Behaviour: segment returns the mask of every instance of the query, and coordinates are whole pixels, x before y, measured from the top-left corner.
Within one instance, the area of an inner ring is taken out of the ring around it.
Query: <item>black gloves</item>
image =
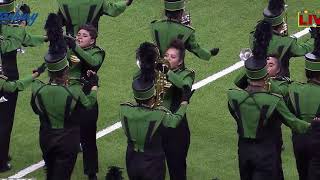
[[[87,78],[86,78],[90,85],[93,86],[99,86],[98,81],[99,83],[99,78],[97,74],[95,73],[88,73],[88,74]]]
[[[182,101],[187,101],[189,104],[190,99],[192,96],[195,90],[190,90],[192,89],[188,86],[184,86],[182,90]]]
[[[157,70],[165,74],[169,71],[169,67],[165,64],[163,63],[157,63],[156,66],[156,70]]]
[[[39,75],[43,73],[47,67],[46,63],[44,63],[36,69],[33,70],[33,73],[37,72]]]
[[[76,40],[73,38],[68,36],[64,36],[65,39],[67,44],[70,49],[74,50],[76,46]]]
[[[127,0],[127,6],[130,6],[132,4],[133,0]]]
[[[26,4],[24,4],[20,6],[20,11],[24,14],[28,14],[26,13],[30,14],[31,12],[30,7]]]
[[[214,48],[210,50],[211,56],[214,56],[218,54],[219,52],[219,48]]]

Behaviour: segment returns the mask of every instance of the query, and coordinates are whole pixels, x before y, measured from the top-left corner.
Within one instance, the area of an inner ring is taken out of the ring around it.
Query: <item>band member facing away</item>
[[[71,64],[69,73],[70,79],[70,83],[79,87],[87,96],[90,92],[91,86],[85,85],[82,87],[81,79],[85,77],[87,70],[92,70],[96,72],[100,69],[105,57],[105,51],[96,45],[96,40],[98,35],[97,31],[95,27],[91,25],[83,25],[78,32],[76,37],[76,41],[72,39],[68,38],[67,43],[70,49],[68,52],[68,58]],[[93,108],[89,110],[83,109],[79,112],[81,139],[81,144],[83,151],[83,162],[84,172],[88,177],[92,179],[96,178],[96,174],[98,171],[98,152],[96,142],[96,137],[98,114],[98,103],[97,101]]]
[[[241,180],[253,179],[254,180],[262,180],[273,179],[277,180],[282,178],[279,172],[280,168],[279,151],[279,131],[281,124],[281,120],[295,132],[306,132],[311,124],[297,119],[288,109],[281,95],[271,93],[268,91],[266,59],[267,55],[266,48],[271,38],[271,34],[267,35],[262,35],[258,33],[271,27],[269,23],[262,21],[257,25],[257,29],[255,33],[256,40],[254,45],[252,57],[245,61],[245,68],[246,74],[249,79],[249,86],[245,89],[230,89],[228,92],[228,105],[230,113],[236,121],[238,126],[238,137],[239,135],[238,145],[239,167]]]
[[[88,71],[88,81],[92,84],[91,92],[86,96],[78,86],[70,85],[68,83],[68,74],[67,47],[63,35],[62,25],[57,14],[49,14],[45,27],[47,31],[48,38],[50,42],[49,50],[45,57],[45,61],[47,65],[50,80],[47,84],[40,81],[34,81],[32,85],[32,97],[31,104],[34,112],[39,115],[40,123],[40,129],[39,133],[40,141],[40,145],[45,163],[47,167],[46,175],[48,180],[55,180],[59,179],[64,180],[69,180],[76,161],[80,139],[80,133],[79,120],[76,115],[77,111],[80,107],[89,108],[93,107],[96,102],[98,78],[93,71]]]
[[[320,28],[315,28],[316,35],[315,38],[315,44],[313,52],[309,53],[305,55],[305,74],[307,79],[307,83],[292,82],[289,86],[288,92],[289,102],[289,106],[292,112],[299,118],[307,122],[311,123],[314,117],[320,117],[320,101],[318,93],[320,89],[320,69],[319,65],[320,59]],[[313,139],[310,133],[302,133],[292,132],[292,140],[294,152],[296,160],[296,164],[298,171],[300,180],[311,180],[319,179],[319,158],[314,152],[312,144],[312,141],[318,141],[315,139]],[[312,158],[313,154],[315,154],[315,158]]]
[[[285,21],[286,12],[284,0],[269,0],[269,4],[267,8],[265,8],[263,12],[264,20],[271,23],[273,28],[273,33],[272,38],[267,49],[268,49],[268,56],[273,54],[279,57],[281,67],[280,76],[290,77],[289,66],[289,62],[292,57],[296,57],[303,56],[308,52],[312,51],[313,47],[313,39],[308,38],[304,41],[300,41],[296,38],[288,36],[288,32],[287,25]],[[251,38],[251,46],[255,38]],[[250,34],[253,35],[253,32]]]
[[[168,61],[170,65],[170,69],[165,70],[166,72],[168,83],[170,87],[166,89],[163,100],[162,105],[174,113],[177,111],[182,99],[181,100],[182,94],[184,88],[191,89],[195,78],[195,72],[185,67],[184,63],[185,53],[184,43],[180,40],[177,39],[172,41],[165,52],[164,59]],[[175,128],[165,128],[165,135],[163,138],[163,145],[165,153],[168,168],[171,180],[182,180],[186,179],[186,169],[187,167],[186,160],[190,143],[190,132],[187,120],[187,116],[185,114],[180,124]],[[158,69],[161,70],[162,66]]]
[[[108,1],[104,0],[80,0],[76,1],[70,0],[57,0],[58,5],[59,9],[58,13],[63,20],[63,24],[67,27],[66,28],[67,33],[73,36],[77,33],[80,27],[85,24],[92,24],[98,31],[98,24],[101,16],[105,15],[115,17],[119,15],[125,11],[127,6],[130,6],[133,0],[122,0],[112,3]]]
[[[133,81],[132,86],[134,97],[137,103],[127,103],[121,104],[120,111],[120,117],[123,128],[128,139],[128,141],[126,156],[126,163],[128,175],[130,180],[165,180],[165,160],[164,151],[162,145],[162,138],[165,132],[162,128],[167,127],[174,128],[178,126],[185,114],[189,100],[192,94],[191,89],[184,89],[182,99],[179,105],[179,107],[174,114],[166,108],[162,106],[157,106],[155,96],[156,93],[154,81],[155,77],[154,64],[159,55],[157,47],[150,43],[142,43],[137,52],[137,56],[141,63],[141,73]]]
[[[160,50],[161,57],[164,57],[166,51],[169,47],[170,43],[175,39],[179,39],[183,41],[187,50],[191,52],[199,58],[205,60],[209,60],[213,56],[217,55],[219,51],[219,48],[214,48],[210,50],[201,47],[196,40],[195,31],[191,26],[182,24],[182,18],[185,12],[184,13],[185,4],[185,0],[164,0],[165,12],[167,19],[158,21],[153,21],[151,24],[151,31],[153,40],[158,46]]]
[[[19,74],[17,64],[17,49],[23,46],[35,46],[44,43],[46,36],[37,36],[31,35],[27,33],[25,28],[16,24],[11,24],[11,22],[8,24],[0,24],[1,45],[0,50],[1,52],[0,57],[1,65],[3,73],[8,79],[8,81],[14,81],[19,79]],[[0,162],[1,166],[5,166],[11,158],[9,158],[9,147],[12,128],[15,114],[16,104],[18,96],[18,91],[11,92],[2,92],[0,97],[5,97],[8,101],[4,102],[0,111],[0,116],[4,126],[0,127],[5,130],[1,132],[0,141]],[[15,5],[13,0],[6,0],[0,2],[0,13],[13,13],[14,11]],[[3,169],[10,169],[8,166]]]

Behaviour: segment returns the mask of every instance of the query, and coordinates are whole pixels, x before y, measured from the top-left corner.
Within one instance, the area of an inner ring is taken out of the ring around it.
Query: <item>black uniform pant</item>
[[[279,171],[280,167],[279,160],[279,156],[278,145],[276,141],[268,140],[259,140],[261,141],[242,139],[240,137],[238,144],[239,167],[241,180],[280,180],[281,178]]]
[[[308,180],[308,173],[311,160],[311,138],[310,134],[306,133],[307,134],[293,134],[292,137],[293,147],[294,153],[296,160],[296,164],[299,176],[299,180]]]
[[[311,140],[312,150],[311,148],[312,157],[309,168],[309,180],[319,180],[320,178],[320,122],[314,121],[313,121],[311,125],[312,125],[311,132]]]
[[[79,144],[80,142],[80,132],[79,127],[69,129],[59,129],[49,130],[41,127],[40,134],[40,145],[43,155],[44,160],[47,168],[46,176],[48,180],[70,180],[72,172],[76,162]]]
[[[98,114],[98,104],[95,104],[93,108],[89,110],[82,109],[81,111],[80,132],[80,141],[82,146],[83,152],[83,161],[84,173],[87,175],[92,174],[96,174],[98,171],[98,153],[96,141],[96,137]]]
[[[280,180],[284,180],[283,170],[282,165],[282,158],[281,156],[283,144],[282,131],[280,131],[279,134],[277,145],[278,152],[279,158],[278,157],[279,163],[279,168]]]
[[[10,141],[11,133],[13,125],[15,112],[18,94],[19,93],[16,92],[12,93],[0,93],[0,98],[3,94],[8,101],[6,102],[0,103],[0,166],[2,166],[7,163],[8,159]]]
[[[128,146],[127,148],[126,157],[126,162],[127,172],[129,179],[130,180],[164,180],[165,178],[166,167],[165,166],[165,158],[164,153],[163,151],[155,152],[135,152],[132,147]]]
[[[179,125],[175,128],[165,128],[164,132],[163,141],[163,146],[167,163],[168,168],[170,177],[171,180],[185,180],[187,179],[186,172],[187,165],[186,160],[190,143],[190,132],[187,120],[185,116]]]

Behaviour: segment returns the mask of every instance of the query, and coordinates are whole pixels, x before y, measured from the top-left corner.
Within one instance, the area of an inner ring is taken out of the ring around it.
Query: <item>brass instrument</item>
[[[156,90],[156,94],[155,105],[158,106],[162,103],[166,92],[172,85],[167,79],[165,72],[164,73],[165,69],[166,68],[170,69],[170,65],[169,61],[165,59],[159,58],[156,62],[156,67],[162,67],[162,70],[156,70],[155,85]]]
[[[287,17],[288,15],[287,10],[288,6],[289,5],[285,4],[285,12],[286,10],[285,14],[286,12],[285,16],[284,21],[283,23],[280,31],[280,35],[284,36],[288,36],[288,30]]]

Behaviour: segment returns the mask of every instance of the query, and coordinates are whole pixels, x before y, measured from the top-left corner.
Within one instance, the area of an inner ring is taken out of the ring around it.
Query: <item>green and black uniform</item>
[[[166,51],[172,41],[176,39],[179,39],[183,41],[185,45],[186,49],[194,54],[199,58],[205,60],[209,60],[212,56],[210,51],[201,47],[200,46],[196,40],[195,31],[192,27],[182,24],[179,22],[172,20],[167,19],[169,20],[165,20],[153,21],[151,24],[151,30],[153,41],[158,45],[160,52],[161,57],[164,57]]]
[[[4,163],[7,163],[8,159],[8,153],[10,141],[10,137],[13,121],[8,121],[8,119],[11,119],[12,114],[9,112],[3,112],[2,114],[1,112],[0,131],[0,167],[2,167]],[[7,77],[0,75],[0,98],[4,95],[6,95],[2,97],[6,98],[9,97],[5,94],[10,93],[12,93],[24,90],[31,83],[33,79],[31,76],[24,79],[12,81],[9,81]],[[1,111],[9,108],[7,107],[13,104],[4,100],[6,99],[1,99],[0,102],[0,107]]]
[[[230,89],[228,92],[228,106],[230,112],[236,121],[238,126],[238,136],[239,134],[238,149],[240,174],[241,180],[253,179],[254,180],[268,180],[272,179],[277,180],[281,178],[279,175],[279,160],[278,141],[281,124],[281,120],[294,131],[299,132],[306,132],[309,126],[309,123],[299,120],[290,112],[281,96],[267,92],[250,90],[234,89]],[[279,117],[283,117],[280,120]]]
[[[34,112],[39,115],[40,123],[40,129],[39,133],[40,139],[40,145],[47,168],[47,179],[50,180],[57,180],[55,179],[67,180],[71,178],[71,174],[76,161],[80,139],[79,119],[74,118],[79,107],[90,108],[96,103],[96,91],[91,91],[89,95],[86,96],[79,87],[75,85],[67,86],[59,85],[52,83],[46,84],[40,81],[35,80],[32,85],[32,97],[31,104]]]
[[[320,101],[318,93],[320,89],[320,84],[312,81],[308,81],[308,83],[300,83],[296,82],[292,83],[289,87],[289,106],[293,113],[299,118],[305,121],[310,123],[314,117],[320,115]],[[296,160],[296,163],[300,179],[301,180],[308,180],[312,177],[309,176],[310,172],[311,163],[312,157],[312,153],[313,148],[311,142],[311,133],[299,133],[293,132],[292,137],[293,147]],[[312,169],[316,173],[320,170],[316,169]],[[318,179],[317,177],[313,179]]]
[[[126,163],[129,179],[134,180],[165,180],[165,157],[162,142],[163,136],[166,136],[164,128],[173,128],[177,127],[184,116],[187,108],[187,104],[181,104],[174,114],[173,114],[167,109],[161,106],[155,108],[151,108],[146,106],[129,103],[121,104],[120,111],[120,117],[122,125],[128,140],[128,143],[126,155]]]
[[[9,25],[1,25],[1,36],[3,36],[4,40],[1,40],[1,58],[3,74],[8,78],[8,81],[14,81],[19,79],[19,75],[17,63],[17,49],[22,46],[34,46],[39,45],[44,42],[44,36],[35,36],[31,35],[26,32],[25,28],[21,27],[16,27]],[[5,123],[5,125],[0,127],[0,131],[4,133],[0,137],[0,145],[1,149],[0,156],[4,157],[0,159],[0,163],[6,163],[9,150],[10,138],[14,120],[17,99],[18,97],[18,91],[14,91],[12,92],[0,92],[0,97],[4,96],[8,101],[1,103],[0,113],[1,121]]]
[[[175,128],[171,128],[169,127],[164,129],[163,145],[170,177],[171,180],[181,180],[186,179],[186,169],[187,167],[186,160],[190,143],[190,132],[186,115],[185,114],[180,124]],[[186,86],[191,89],[195,78],[195,72],[184,67],[180,67],[179,69],[173,70],[169,70],[167,74],[167,79],[172,85],[165,93],[162,105],[174,113],[177,111],[181,102],[182,93],[182,89]]]
[[[96,137],[98,114],[98,102],[96,102],[93,108],[89,109],[80,109],[79,112],[81,139],[80,139],[83,151],[83,157],[84,173],[89,175],[90,174],[94,174],[98,172],[98,152],[96,142]],[[80,89],[81,88],[86,95],[90,94],[91,86],[84,85],[82,88],[80,80],[82,77],[86,77],[87,70],[92,70],[96,72],[100,69],[105,57],[105,51],[98,47],[94,45],[83,49],[77,45],[74,50],[69,50],[68,55],[68,59],[70,59],[70,55],[76,55],[80,60],[80,62],[74,63],[69,60],[70,67],[69,74],[70,78],[70,82],[76,86]]]
[[[105,15],[115,17],[119,15],[124,12],[127,6],[126,1],[122,1],[111,3],[106,0],[80,0],[76,1],[72,0],[57,0],[58,6],[59,6],[59,10],[58,14],[62,17],[67,33],[75,36],[81,26],[85,24],[91,24],[98,29],[98,23],[102,15]]]

